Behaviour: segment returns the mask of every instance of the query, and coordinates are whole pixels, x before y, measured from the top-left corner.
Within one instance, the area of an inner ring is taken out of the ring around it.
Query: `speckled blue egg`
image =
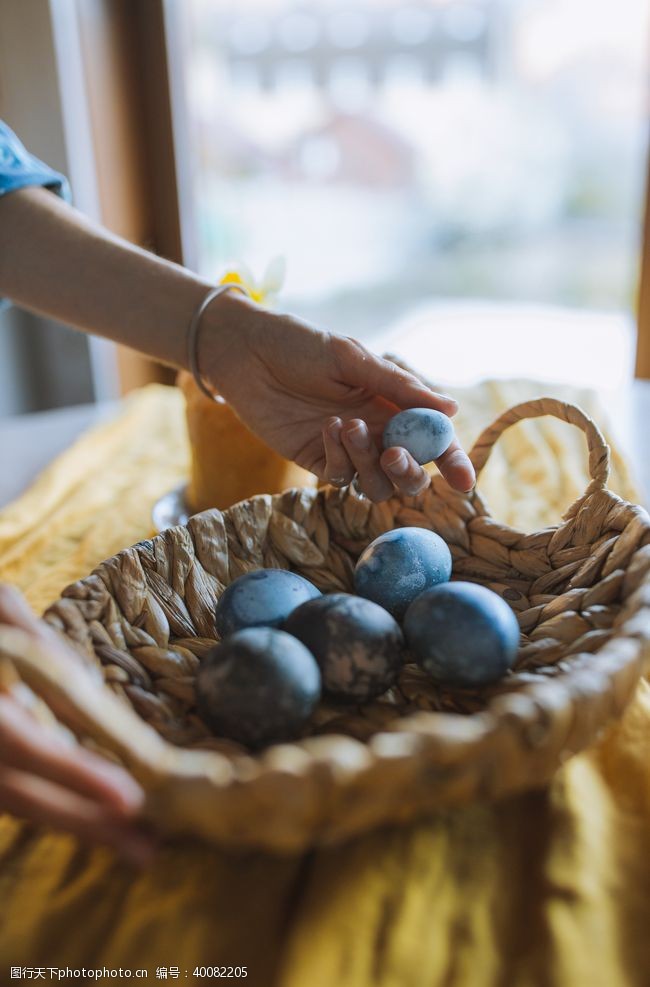
[[[241,576],[230,584],[219,599],[216,611],[216,628],[222,638],[236,631],[249,627],[279,627],[296,607],[308,600],[321,596],[320,591],[306,579],[295,573],[279,569],[260,569]]]
[[[298,735],[319,701],[321,689],[321,675],[314,657],[301,642],[283,631],[271,628],[248,628],[235,633],[208,653],[202,662],[198,673],[196,690],[199,713],[215,734],[237,741],[251,747],[257,747],[269,742],[289,739]]]
[[[419,464],[425,464],[437,459],[447,450],[454,437],[454,430],[450,418],[442,413],[432,409],[415,408],[402,411],[391,418],[385,427],[383,434],[383,447],[387,449],[395,446],[405,448]]]
[[[375,602],[390,612],[397,620],[401,621],[408,607],[417,596],[425,590],[450,579],[452,570],[452,559],[448,546],[440,536],[426,529],[417,527],[403,527],[384,533],[374,540],[361,554],[355,568],[354,579],[355,589],[359,595]]]
[[[520,636],[519,626],[513,611],[500,596],[483,586],[461,581],[437,586],[422,593],[410,606],[404,620],[404,631],[408,645],[418,663],[440,684],[465,687],[478,687],[497,681],[512,667],[517,653]]]
[[[295,610],[284,626],[286,631],[301,640],[315,657],[321,670],[324,691],[331,698],[346,701],[364,702],[382,694],[395,682],[403,663],[404,639],[400,627],[387,611],[370,601],[349,594],[335,593],[305,603]]]

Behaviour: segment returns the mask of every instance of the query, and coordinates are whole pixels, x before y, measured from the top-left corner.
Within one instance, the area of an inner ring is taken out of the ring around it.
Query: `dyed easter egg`
[[[363,702],[382,694],[395,682],[403,662],[404,639],[399,626],[389,613],[371,601],[343,593],[334,593],[306,602],[293,612],[285,625],[286,631],[299,639],[315,657],[321,671],[324,691],[333,699]]]
[[[197,702],[200,715],[216,734],[253,747],[272,741],[290,739],[298,734],[319,701],[321,689],[321,676],[315,659],[300,641],[278,629],[257,627],[238,631],[209,652],[202,662],[197,677]]]
[[[295,608],[307,600],[320,596],[320,591],[310,582],[298,574],[279,569],[261,569],[243,575],[232,582],[220,597],[216,610],[216,628],[222,638],[243,628],[260,626],[279,627]]]
[[[415,408],[405,410],[392,417],[385,427],[383,434],[383,447],[387,449],[395,446],[405,448],[419,464],[425,464],[437,459],[447,450],[454,437],[454,430],[451,420],[444,414],[433,409]]]
[[[434,587],[421,594],[410,606],[404,619],[404,631],[408,645],[418,663],[437,683],[465,687],[477,687],[496,681],[506,673],[513,664],[517,653],[520,636],[519,626],[514,613],[504,600],[486,587],[466,582],[454,582]]]
[[[355,567],[354,578],[355,589],[359,595],[375,602],[390,612],[397,620],[401,620],[414,599],[425,590],[450,579],[452,568],[452,559],[448,546],[441,537],[429,530],[417,527],[403,527],[384,533],[377,538],[362,552]]]

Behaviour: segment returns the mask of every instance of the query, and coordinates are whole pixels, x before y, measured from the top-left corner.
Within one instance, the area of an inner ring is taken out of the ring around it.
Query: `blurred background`
[[[616,389],[632,376],[636,341],[635,318],[648,155],[648,87],[650,4],[647,0],[418,0],[174,0],[163,2],[105,0],[0,2],[0,111],[32,151],[70,175],[77,204],[115,229],[217,279],[227,267],[247,267],[255,278],[282,284],[278,304],[321,325],[362,338],[376,349],[399,348],[444,382],[462,384],[487,376],[532,376]],[[0,414],[110,397],[158,373],[131,357],[14,310],[0,316]],[[162,182],[170,161],[151,152],[161,144],[148,118],[163,120],[166,106],[170,113],[174,181]],[[141,73],[159,30],[164,31],[164,71]],[[145,92],[130,123],[110,102]],[[147,120],[149,151],[132,153],[139,115]],[[44,58],[54,81],[49,114],[42,106]],[[138,219],[142,199],[158,181],[150,216]],[[136,6],[138,32],[125,43]]]

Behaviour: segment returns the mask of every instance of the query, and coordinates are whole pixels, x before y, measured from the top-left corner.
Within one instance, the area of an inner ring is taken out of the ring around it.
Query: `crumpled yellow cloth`
[[[650,978],[650,690],[643,682],[622,722],[612,726],[596,748],[569,761],[548,788],[491,804],[475,804],[408,827],[378,831],[344,846],[285,860],[256,853],[231,854],[186,841],[162,849],[152,869],[136,874],[105,849],[85,850],[72,837],[34,829],[6,816],[0,818],[0,983],[9,979],[9,967],[146,968],[151,982],[158,968],[178,968],[180,981],[215,984],[215,976],[193,972],[203,966],[248,966],[248,984],[275,987],[522,987],[533,984],[563,987],[646,987]],[[0,578],[20,586],[40,610],[68,583],[90,571],[103,558],[151,533],[150,510],[155,499],[187,476],[188,457],[181,397],[175,390],[151,386],[127,401],[119,418],[94,430],[58,459],[27,494],[0,514]],[[554,521],[587,484],[584,442],[569,426],[543,419],[518,426],[500,441],[480,485],[496,517],[530,531]],[[463,394],[457,430],[467,446],[503,407],[544,392],[575,400],[599,421],[603,418],[590,393],[519,382],[491,382]],[[611,488],[629,499],[637,498],[624,462],[615,453]]]

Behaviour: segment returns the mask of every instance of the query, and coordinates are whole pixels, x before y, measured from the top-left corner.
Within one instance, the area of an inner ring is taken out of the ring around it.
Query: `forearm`
[[[27,308],[83,330],[135,348],[166,363],[179,367],[186,367],[185,331],[192,314],[211,286],[208,282],[182,267],[155,256],[109,233],[47,191],[39,188],[29,188],[0,198],[0,294]],[[246,317],[251,305],[237,292],[228,292],[215,300],[206,313],[206,334],[222,320],[236,321]]]

